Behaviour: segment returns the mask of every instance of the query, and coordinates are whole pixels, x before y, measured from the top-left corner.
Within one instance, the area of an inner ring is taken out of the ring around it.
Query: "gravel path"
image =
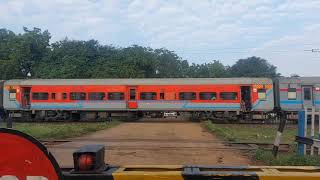
[[[55,145],[49,148],[57,160],[61,167],[72,166],[72,152],[83,145],[90,144],[104,144],[106,147],[106,162],[113,165],[131,165],[135,164],[152,165],[156,164],[161,165],[173,165],[177,164],[182,165],[249,165],[251,161],[239,150],[227,146],[220,140],[203,129],[199,123],[184,122],[172,123],[156,123],[147,123],[139,122],[137,123],[124,123],[113,128],[97,132],[93,134],[81,137],[71,139],[71,142]]]

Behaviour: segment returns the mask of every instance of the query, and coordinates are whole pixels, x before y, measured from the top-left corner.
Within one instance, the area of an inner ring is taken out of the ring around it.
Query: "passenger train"
[[[49,121],[62,120],[104,120],[114,116],[137,117],[149,116],[156,117],[176,116],[190,114],[194,118],[208,117],[209,118],[238,120],[243,118],[250,119],[266,119],[278,112],[284,112],[288,119],[297,119],[297,112],[303,108],[313,106],[320,109],[320,77],[292,77],[290,78],[190,78],[156,79],[32,79],[0,81],[0,108],[6,115],[17,119]]]

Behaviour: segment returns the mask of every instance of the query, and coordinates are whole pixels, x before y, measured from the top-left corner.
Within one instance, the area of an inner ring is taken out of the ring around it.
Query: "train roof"
[[[161,85],[182,85],[205,84],[272,84],[272,79],[268,78],[160,78],[156,79],[152,78],[148,78],[144,79],[35,79],[17,80],[19,79],[13,80],[9,80],[4,83],[7,85],[20,85],[24,86],[37,85],[156,85],[154,84]]]
[[[319,84],[320,84],[320,77],[313,76],[315,77],[283,77],[279,78],[279,82],[282,83],[286,84],[287,83],[293,83],[306,85]]]

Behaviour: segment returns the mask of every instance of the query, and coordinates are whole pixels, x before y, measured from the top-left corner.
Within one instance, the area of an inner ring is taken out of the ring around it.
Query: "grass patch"
[[[237,142],[267,143],[273,143],[277,131],[278,125],[271,125],[263,124],[259,125],[237,124],[215,124],[210,121],[203,122],[203,126],[216,135],[221,138],[225,140]],[[262,163],[266,165],[273,166],[320,166],[320,156],[304,156],[298,155],[292,151],[284,153],[279,151],[278,157],[274,158],[271,151],[267,150],[259,149],[252,152],[252,159],[258,162],[258,164]],[[295,144],[294,140],[297,133],[297,125],[287,125],[284,130],[281,143]]]
[[[225,140],[232,141],[236,141],[236,137],[234,131],[233,133],[232,129],[225,127],[220,126],[217,124],[215,124],[210,121],[206,121],[202,124],[212,133],[213,133],[218,136],[224,139]]]
[[[21,131],[41,140],[57,139],[61,139],[80,136],[90,133],[116,126],[121,122],[118,121],[114,121],[110,123],[103,122],[91,123],[65,123],[61,122],[57,123],[14,123],[13,127],[17,130]]]
[[[243,142],[264,143],[273,143],[277,131],[278,125],[258,124],[259,125],[251,124],[215,124],[210,121],[203,122],[204,127],[208,129],[208,130],[221,138],[225,140],[237,142]],[[294,144],[295,135],[297,134],[297,125],[287,125],[282,136],[281,144],[282,143]]]
[[[318,156],[304,156],[298,155],[292,152],[293,153],[283,153],[279,154],[277,158],[274,158],[271,151],[261,150],[263,149],[259,149],[255,152],[254,157],[254,159],[258,161],[262,162],[267,165],[272,166],[320,166],[320,157]]]

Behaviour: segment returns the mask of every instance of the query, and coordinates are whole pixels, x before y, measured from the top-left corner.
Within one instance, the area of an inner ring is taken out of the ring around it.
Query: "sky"
[[[134,44],[154,48],[166,48],[175,52],[181,57],[192,63],[203,63],[218,60],[227,65],[232,65],[239,59],[254,56],[258,56],[268,60],[272,64],[276,65],[280,73],[286,76],[293,74],[298,74],[302,76],[320,76],[320,0],[197,0],[95,0],[0,0],[0,28],[6,28],[20,34],[24,26],[30,28],[37,27],[50,32],[52,36],[52,42],[66,38],[80,40],[96,39],[102,44],[124,47]],[[319,52],[311,52],[310,49],[319,49]]]

